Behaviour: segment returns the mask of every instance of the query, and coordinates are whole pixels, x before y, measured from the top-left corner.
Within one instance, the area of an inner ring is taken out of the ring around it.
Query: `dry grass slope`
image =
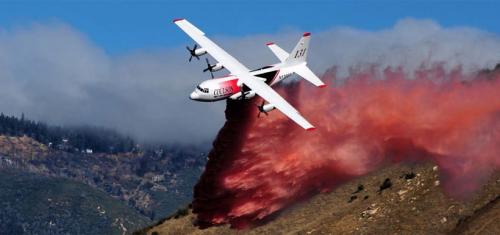
[[[232,230],[227,226],[223,226],[200,230],[192,225],[194,217],[191,213],[183,217],[169,219],[147,230],[147,234],[256,234],[260,235],[267,234],[478,234],[500,234],[500,207],[499,203],[500,187],[500,174],[496,174],[479,192],[470,199],[464,202],[455,200],[445,196],[440,186],[437,168],[429,164],[410,167],[406,165],[392,166],[343,185],[329,193],[318,195],[283,212],[274,220],[261,226],[241,231]],[[384,188],[379,194],[382,184]]]

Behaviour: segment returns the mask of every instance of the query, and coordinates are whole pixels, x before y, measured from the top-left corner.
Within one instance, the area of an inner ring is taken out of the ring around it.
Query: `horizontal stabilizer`
[[[294,72],[300,76],[314,85],[318,87],[322,87],[326,86],[308,67],[304,64],[305,65],[301,65],[294,69]]]
[[[272,52],[276,55],[281,62],[284,62],[289,56],[289,54],[287,52],[277,45],[273,43],[267,43],[267,45]]]

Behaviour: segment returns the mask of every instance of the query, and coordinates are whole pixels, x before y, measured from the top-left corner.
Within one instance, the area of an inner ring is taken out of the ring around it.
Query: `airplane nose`
[[[195,100],[199,99],[200,97],[198,93],[194,92],[193,91],[190,95],[190,99]]]

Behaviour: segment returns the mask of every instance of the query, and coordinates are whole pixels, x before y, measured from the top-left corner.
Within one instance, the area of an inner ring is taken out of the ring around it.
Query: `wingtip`
[[[173,24],[174,23],[178,21],[184,20],[184,18],[177,18],[173,20]]]
[[[269,42],[265,44],[268,46],[273,45],[275,43],[273,42]]]
[[[326,84],[322,84],[322,85],[317,86],[320,88],[328,87],[327,86]]]
[[[313,131],[317,128],[313,127],[310,127],[305,130],[307,131]]]
[[[303,35],[303,37],[306,37],[311,35],[311,33],[307,32],[306,31]]]

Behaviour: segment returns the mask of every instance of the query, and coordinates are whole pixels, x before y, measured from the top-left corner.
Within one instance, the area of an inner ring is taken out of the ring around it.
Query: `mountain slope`
[[[87,185],[70,180],[60,178],[46,177],[34,174],[11,171],[0,171],[0,203],[1,207],[0,214],[0,231],[4,234],[22,234],[26,233],[33,234],[121,234],[128,231],[128,233],[147,224],[150,220],[122,203],[122,202],[107,195],[103,192],[95,189]]]
[[[8,170],[69,179],[80,182],[102,191],[114,198],[121,200],[123,204],[132,207],[137,211],[153,220],[165,217],[175,211],[179,206],[188,203],[192,197],[192,188],[203,169],[206,159],[201,148],[190,146],[174,146],[153,148],[138,152],[130,152],[113,154],[103,153],[92,153],[70,152],[51,148],[27,136],[18,137],[0,135],[0,171]]]
[[[493,231],[499,231],[500,226],[496,223],[500,218],[498,199],[500,192],[500,175],[496,174],[477,194],[464,201],[455,200],[446,196],[441,188],[437,168],[430,165],[409,166],[405,165],[400,165],[387,168],[342,185],[331,192],[315,196],[311,200],[298,204],[276,216],[274,220],[256,228],[238,231],[243,234],[394,234],[426,234],[467,233],[471,231],[482,231],[487,233]],[[194,220],[194,215],[190,213],[186,216],[178,219],[173,218],[146,230],[148,234],[233,234],[237,231],[226,226],[214,227],[202,230],[192,225]]]

